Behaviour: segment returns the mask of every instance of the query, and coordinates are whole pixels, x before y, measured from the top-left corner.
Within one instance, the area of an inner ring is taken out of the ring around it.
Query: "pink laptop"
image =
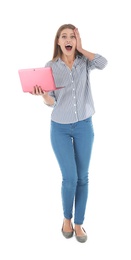
[[[54,79],[51,67],[43,67],[41,68],[34,68],[22,69],[18,70],[18,72],[22,88],[23,92],[29,92],[31,93],[35,85],[40,86],[41,86],[42,90],[47,92],[59,89],[60,88],[56,88]]]

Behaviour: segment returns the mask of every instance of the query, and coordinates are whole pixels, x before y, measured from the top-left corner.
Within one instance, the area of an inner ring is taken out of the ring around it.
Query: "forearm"
[[[43,100],[46,105],[53,106],[55,102],[55,99],[47,93],[43,95],[42,96]]]
[[[81,53],[89,60],[89,65],[92,70],[94,68],[101,69],[105,68],[106,64],[107,66],[107,62],[106,58],[105,58],[101,55],[96,53],[92,53],[83,49],[81,49]]]
[[[81,49],[78,51],[84,55],[84,56],[90,60],[90,61],[94,59],[95,55],[96,54],[83,49]]]

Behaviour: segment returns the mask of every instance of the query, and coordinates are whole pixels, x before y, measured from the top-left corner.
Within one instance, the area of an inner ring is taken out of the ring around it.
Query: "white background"
[[[130,131],[131,133],[130,118],[131,107],[130,102],[131,73],[130,68],[131,53],[130,49],[131,43],[130,36],[130,10],[129,5],[130,1],[124,0],[107,1],[103,0],[81,1],[57,1],[27,0],[9,1],[3,0],[0,4],[0,259],[27,260],[56,259],[71,259],[78,258],[91,260],[98,259],[104,260],[113,259],[131,259],[131,244],[130,203],[131,194],[130,183],[131,168],[130,164],[131,144]],[[22,92],[18,74],[20,68],[43,66],[53,56],[54,38],[57,30],[64,23],[72,23],[79,29],[84,49],[99,53],[106,57],[109,65],[102,71],[92,71],[91,78],[92,90],[95,104],[96,112],[93,118],[95,138],[90,168],[89,187],[89,194],[86,217],[84,225],[88,235],[88,243],[80,244],[74,238],[67,240],[62,237],[61,228],[63,219],[60,193],[61,179],[61,174],[50,144],[50,117],[52,109],[44,105],[42,99]]]

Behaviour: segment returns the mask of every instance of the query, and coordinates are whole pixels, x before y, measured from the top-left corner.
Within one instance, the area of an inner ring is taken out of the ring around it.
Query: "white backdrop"
[[[70,259],[78,257],[91,260],[97,259],[106,260],[122,258],[121,259],[131,260],[130,243],[131,225],[130,200],[131,196],[130,181],[131,168],[130,164],[131,144],[130,134],[131,130],[130,121],[130,90],[131,84],[130,73],[131,44],[130,37],[130,14],[129,1],[116,0],[112,1],[97,0],[87,1],[57,1],[28,0],[8,1],[0,2],[0,95],[0,225],[0,260],[15,259],[34,260],[51,259],[51,256],[58,259]],[[108,59],[108,66],[102,71],[92,71],[91,78],[92,90],[95,104],[96,112],[93,118],[95,138],[89,176],[89,197],[87,207],[87,212],[84,227],[87,231],[89,239],[86,244],[79,244],[75,239],[65,240],[60,232],[63,219],[60,193],[61,179],[61,174],[50,144],[50,117],[52,109],[44,105],[42,99],[22,92],[18,74],[20,68],[44,66],[46,62],[52,58],[54,39],[57,29],[64,23],[73,23],[80,31],[83,47],[90,51],[100,53]]]

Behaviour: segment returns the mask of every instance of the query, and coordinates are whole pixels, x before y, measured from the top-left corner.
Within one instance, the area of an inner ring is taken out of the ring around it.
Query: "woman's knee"
[[[72,188],[77,186],[77,182],[78,182],[77,178],[72,178],[74,179],[63,179],[62,182],[62,186],[63,186],[67,189],[72,189]]]
[[[82,178],[78,178],[78,183],[77,181],[78,186],[81,186],[89,184],[88,183],[88,175]]]

